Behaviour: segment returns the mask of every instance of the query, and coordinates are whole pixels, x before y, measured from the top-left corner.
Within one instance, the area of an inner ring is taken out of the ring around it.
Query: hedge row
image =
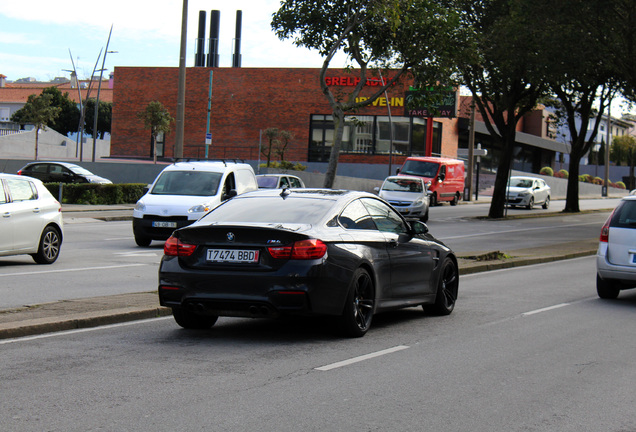
[[[569,172],[563,169],[555,173],[551,167],[543,167],[540,171],[540,175],[553,176],[559,178],[567,179],[569,176]],[[588,174],[584,174],[579,176],[579,181],[582,182],[600,185],[604,185],[604,180],[599,177],[595,177]],[[626,186],[622,181],[614,182],[610,181],[608,186],[625,190]]]
[[[81,204],[102,205],[125,204],[134,204],[143,196],[145,188],[148,184],[95,184],[91,183],[73,184],[46,183],[45,185],[55,198],[60,200],[60,186],[62,194],[61,203],[66,204]]]

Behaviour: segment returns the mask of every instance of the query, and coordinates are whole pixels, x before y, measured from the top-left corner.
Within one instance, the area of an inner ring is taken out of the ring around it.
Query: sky
[[[73,69],[71,54],[80,78],[89,78],[97,61],[97,69],[101,68],[103,58],[98,59],[101,49],[105,48],[111,24],[113,28],[108,50],[117,52],[106,54],[104,77],[118,66],[145,66],[178,67],[183,3],[177,0],[112,0],[97,3],[84,0],[66,0],[59,2],[47,0],[28,0],[28,5],[15,1],[2,0],[0,10],[0,73],[6,76],[8,81],[29,77],[46,82],[57,77],[71,77],[68,71]],[[280,41],[271,29],[271,18],[280,6],[280,0],[188,0],[188,15],[186,67],[194,66],[195,40],[197,36],[199,11],[206,10],[206,38],[209,36],[210,10],[220,10],[219,67],[231,67],[237,10],[242,10],[241,67],[321,67],[322,59],[316,51],[296,47],[291,40]],[[343,54],[332,66],[343,67],[346,61]]]

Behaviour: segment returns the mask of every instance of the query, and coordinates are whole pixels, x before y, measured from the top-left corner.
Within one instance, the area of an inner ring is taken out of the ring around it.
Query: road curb
[[[160,306],[148,308],[129,308],[126,310],[108,310],[86,314],[78,314],[61,317],[53,317],[37,319],[12,323],[5,323],[0,325],[0,339],[5,339],[18,338],[48,333],[82,329],[97,327],[107,325],[139,320],[148,319],[171,315],[171,309]]]

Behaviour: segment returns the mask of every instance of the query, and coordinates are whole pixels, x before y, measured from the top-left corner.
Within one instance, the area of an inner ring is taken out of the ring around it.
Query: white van
[[[190,161],[178,162],[166,167],[149,187],[148,192],[137,202],[133,211],[133,232],[137,245],[145,247],[150,245],[152,240],[167,240],[174,230],[191,224],[224,201],[234,196],[258,189],[256,178],[252,167],[248,164],[222,160],[224,161]]]

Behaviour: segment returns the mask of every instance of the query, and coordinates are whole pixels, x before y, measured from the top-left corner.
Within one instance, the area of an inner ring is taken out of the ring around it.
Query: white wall
[[[76,143],[76,141],[48,128],[40,133],[38,143],[38,159],[45,160],[76,160],[80,151]],[[35,155],[35,130],[8,135],[0,136],[0,158],[16,158],[33,159]],[[96,159],[110,156],[110,141],[100,140],[96,140]],[[83,160],[92,159],[92,155],[93,141],[91,137],[86,137],[86,142],[83,147]]]

